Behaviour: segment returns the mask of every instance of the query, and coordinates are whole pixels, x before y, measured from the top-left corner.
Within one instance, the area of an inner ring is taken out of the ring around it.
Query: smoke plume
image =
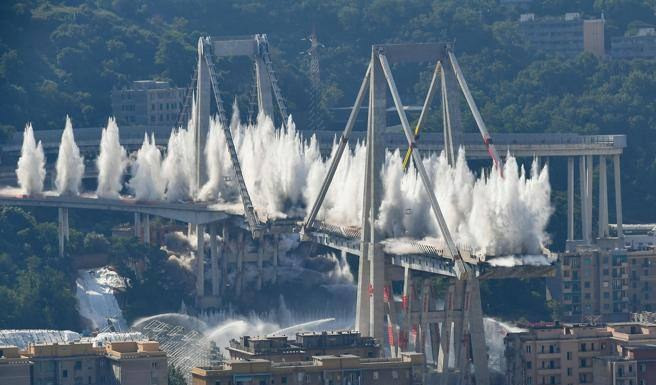
[[[120,145],[119,136],[119,130],[115,120],[116,119],[109,117],[107,127],[103,129],[100,144],[100,154],[96,160],[96,164],[98,171],[98,184],[96,192],[98,197],[103,198],[117,199],[122,188],[122,181],[126,166],[128,165],[126,150]]]
[[[145,134],[143,143],[136,156],[136,160],[132,164],[132,177],[129,182],[129,187],[134,193],[136,200],[141,201],[151,201],[162,200],[164,197],[165,184],[161,174],[161,154],[155,143],[154,134],[150,138]]]
[[[80,190],[81,183],[84,172],[84,159],[81,155],[78,147],[75,142],[72,124],[70,119],[67,115],[65,128],[61,138],[56,166],[56,177],[55,184],[57,192],[61,195],[78,195]]]
[[[43,192],[45,173],[45,158],[41,141],[36,143],[32,127],[29,122],[25,128],[20,158],[19,158],[16,171],[18,183],[25,195],[37,195]]]

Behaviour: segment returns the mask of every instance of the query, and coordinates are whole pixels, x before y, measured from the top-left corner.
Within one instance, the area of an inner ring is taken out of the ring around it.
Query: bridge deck
[[[84,194],[80,196],[59,196],[50,191],[38,196],[25,196],[16,188],[0,189],[0,205],[119,211],[148,214],[194,224],[205,224],[220,221],[230,220],[237,225],[248,229],[243,217],[242,205],[235,203],[169,202],[140,202],[128,197],[117,199],[101,199],[92,194]],[[408,266],[413,270],[448,276],[455,276],[453,260],[445,255],[443,250],[430,244],[409,239],[383,240],[383,251],[392,265],[403,267]],[[312,242],[355,255],[360,255],[360,229],[317,223],[317,227],[307,235]],[[482,279],[492,278],[541,277],[553,274],[553,266],[534,266],[494,267],[465,248],[459,247],[466,263],[470,264]],[[274,234],[297,232],[300,227],[297,219],[285,219],[266,222],[266,232]]]
[[[0,205],[83,209],[117,211],[148,214],[194,224],[204,224],[227,219],[232,215],[240,215],[240,206],[236,204],[203,203],[195,202],[141,202],[129,197],[122,197],[118,199],[108,199],[98,198],[91,194],[84,194],[80,196],[59,196],[52,192],[47,192],[39,196],[24,196],[18,189],[12,188],[0,189]]]

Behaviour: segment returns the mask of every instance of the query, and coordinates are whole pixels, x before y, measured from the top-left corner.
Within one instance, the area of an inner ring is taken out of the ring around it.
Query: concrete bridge
[[[265,269],[272,270],[275,282],[281,238],[298,232],[302,241],[359,257],[358,297],[356,328],[384,342],[386,334],[390,356],[406,349],[422,351],[429,345],[444,385],[451,376],[458,376],[463,383],[489,384],[479,285],[479,280],[550,275],[554,272],[551,266],[523,266],[500,268],[454,244],[419,156],[419,146],[424,151],[446,151],[451,163],[458,145],[464,145],[470,158],[484,159],[491,156],[498,166],[497,149],[521,157],[568,157],[568,240],[574,242],[574,161],[579,160],[582,224],[580,243],[592,243],[592,202],[594,158],[598,157],[600,202],[599,221],[599,238],[607,237],[608,210],[606,174],[606,159],[613,158],[618,232],[621,238],[621,196],[619,160],[626,143],[624,135],[597,136],[524,134],[489,135],[449,44],[431,44],[373,45],[371,60],[345,130],[339,135],[337,155],[332,161],[322,188],[307,217],[281,221],[262,221],[251,201],[245,185],[229,127],[224,132],[241,199],[236,206],[198,203],[135,202],[129,199],[103,200],[88,196],[72,197],[1,195],[0,204],[59,208],[60,247],[63,252],[68,232],[68,209],[93,209],[135,212],[135,230],[145,241],[149,240],[150,216],[154,215],[188,223],[196,235],[196,290],[198,307],[218,307],[229,286],[237,297],[243,288],[244,264],[254,264],[258,272],[257,287],[263,288]],[[389,252],[375,224],[382,198],[382,184],[379,173],[385,148],[409,148],[426,189],[445,244],[443,249],[413,241],[402,255]],[[197,154],[201,154],[209,123],[210,105],[213,95],[221,122],[227,124],[213,58],[239,55],[253,58],[257,71],[258,106],[272,117],[274,96],[281,122],[285,122],[287,113],[268,54],[268,42],[265,35],[230,40],[202,37],[198,43],[198,64],[194,84],[196,99],[194,135]],[[362,223],[358,228],[341,228],[314,221],[346,144],[366,137],[367,158]],[[411,130],[388,63],[404,61],[436,63],[435,70],[415,134]],[[432,95],[441,81],[444,134],[417,134],[429,108]],[[476,135],[462,133],[457,91],[462,91],[481,133]],[[78,130],[76,134],[81,151],[90,159],[96,155],[101,129]],[[148,128],[121,129],[121,143],[133,151],[140,145]],[[438,295],[427,278],[435,274],[451,278],[452,283],[444,298],[444,306],[438,306]],[[352,132],[353,126],[367,91],[369,95],[367,133]],[[60,134],[36,131],[51,162],[56,153]],[[386,117],[387,91],[391,92],[402,126],[389,127]],[[20,148],[15,138],[2,148],[3,164],[16,157]],[[195,185],[202,185],[205,166],[203,156],[196,156]],[[336,134],[320,132],[318,136],[323,152],[330,150]],[[166,127],[154,130],[158,143],[165,145],[170,132]],[[393,293],[393,281],[403,281],[402,302],[395,301]],[[227,285],[230,268],[234,274],[236,283]],[[450,357],[455,360],[455,368],[449,367]],[[209,233],[209,248],[205,243],[205,233]],[[208,247],[210,256],[208,262],[204,256]],[[455,340],[451,351],[451,334]],[[393,128],[403,132],[390,133]]]

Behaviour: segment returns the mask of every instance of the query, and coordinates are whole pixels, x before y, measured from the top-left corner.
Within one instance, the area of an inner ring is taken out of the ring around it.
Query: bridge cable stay
[[[176,127],[177,128],[181,127],[186,124],[185,120],[189,121],[192,104],[192,101],[197,82],[198,74],[198,70],[196,66],[192,76],[191,82],[185,93],[184,103],[179,112]]]
[[[445,308],[447,312],[447,321],[444,325],[446,334],[450,333],[450,323],[453,322],[454,328],[454,339],[464,342],[464,325],[468,324],[470,348],[475,382],[482,385],[488,385],[489,381],[483,323],[479,283],[471,266],[465,263],[459,251],[452,238],[447,225],[443,217],[430,180],[422,163],[418,148],[413,140],[412,133],[386,56],[382,48],[377,55],[384,75],[387,81],[404,132],[409,144],[410,148],[417,148],[412,153],[412,157],[427,193],[443,237],[447,246],[446,251],[453,258],[455,265],[456,281],[454,285],[453,307],[449,309]],[[456,342],[455,347],[455,357],[459,367],[459,383],[466,380],[463,376],[468,376],[466,368],[465,347]],[[442,384],[449,384],[448,357],[448,352],[442,356],[447,360],[442,362]],[[454,310],[459,310],[459,314],[454,317],[450,315]]]
[[[258,41],[259,53],[264,61],[274,94],[281,117],[283,127],[287,129],[287,124],[288,114],[286,104],[283,98],[273,66],[269,51],[268,38],[264,35],[258,35]]]
[[[370,74],[372,66],[370,62],[367,68],[365,75],[359,90],[353,107],[344,130],[340,138],[337,150],[332,159],[329,169],[311,209],[304,220],[301,230],[302,237],[307,230],[314,226],[314,222],[324,200],[342,156],[347,144],[362,104],[366,92],[369,84]]]
[[[465,264],[459,251],[454,242],[447,225],[432,187],[433,185],[428,175],[422,162],[417,144],[414,140],[398,91],[385,54],[381,50],[378,54],[379,60],[390,90],[404,132],[410,148],[414,148],[417,151],[412,151],[411,155],[416,166],[420,177],[428,196],[435,216],[446,245],[447,254],[452,258],[455,263],[455,268],[457,279],[464,279],[469,271],[470,268]]]
[[[461,89],[474,118],[488,152],[497,168],[503,177],[503,171],[498,154],[478,108],[475,102],[456,58],[452,51],[448,49],[448,57],[450,61]]]
[[[440,76],[441,70],[441,63],[442,62],[438,61],[435,67],[430,85],[421,111],[420,116],[415,128],[414,133],[414,141],[418,140],[420,135],[420,131],[427,117],[434,94],[436,90],[437,77]],[[404,171],[407,171],[410,163],[411,155],[413,151],[412,147],[409,147],[407,150],[403,160],[403,167]]]
[[[237,181],[240,195],[243,203],[245,216],[252,234],[255,238],[259,237],[262,225],[258,217],[248,191],[240,165],[237,152],[234,143],[231,130],[227,120],[220,95],[220,91],[218,87],[219,81],[215,69],[211,52],[211,48],[208,43],[204,48],[203,54],[209,70],[211,85],[218,111],[219,120],[223,129],[226,142]]]

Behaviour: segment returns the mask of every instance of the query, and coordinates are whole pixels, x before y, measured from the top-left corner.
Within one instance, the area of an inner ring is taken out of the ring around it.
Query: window
[[[217,381],[219,380],[215,381],[215,385],[221,385],[221,381]]]
[[[579,351],[584,352],[585,352],[587,351],[587,347],[586,343],[582,343],[581,342]]]
[[[531,353],[531,347],[530,345],[526,345],[526,351],[527,353]]]
[[[527,377],[526,380],[526,385],[532,385],[532,377]]]
[[[570,376],[572,375],[572,368],[567,368],[567,375]]]
[[[63,370],[62,375],[63,378],[67,378],[68,376],[68,372],[67,370]]]
[[[287,378],[288,377],[285,376],[281,377],[281,384],[287,384]]]
[[[81,370],[82,368],[82,362],[80,361],[75,361],[74,368],[76,370]]]
[[[532,367],[532,363],[531,361],[527,361],[526,363],[526,367],[527,369],[531,369]]]
[[[373,374],[373,378],[374,380],[378,380],[379,378],[379,376],[378,371],[374,371]]]
[[[572,358],[572,354],[571,352],[567,352],[566,354],[567,360],[571,360]]]
[[[392,378],[394,379],[398,379],[398,372],[395,370],[393,370],[392,373]]]

